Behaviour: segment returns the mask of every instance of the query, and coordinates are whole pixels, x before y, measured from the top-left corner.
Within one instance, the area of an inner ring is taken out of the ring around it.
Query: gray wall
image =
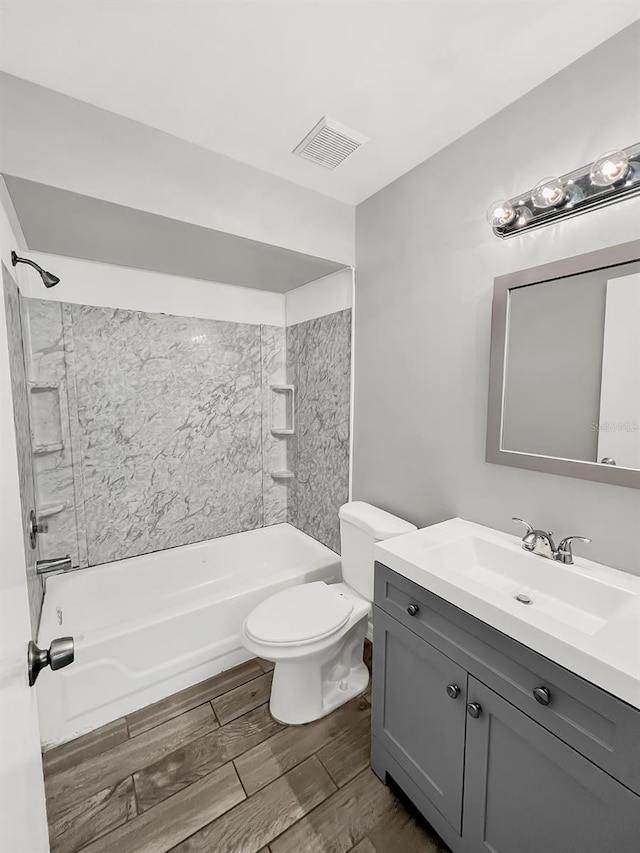
[[[494,276],[640,237],[640,204],[635,199],[508,240],[496,239],[483,216],[494,198],[511,197],[532,187],[544,175],[563,173],[590,161],[604,151],[628,145],[640,138],[640,116],[637,110],[640,75],[640,24],[634,24],[360,205],[356,213],[356,243],[354,497],[375,503],[422,526],[457,516],[515,533],[510,517],[517,514],[558,533],[592,536],[594,543],[579,550],[591,558],[640,574],[640,548],[636,534],[640,509],[640,493],[634,490],[488,464],[484,461],[492,294]]]
[[[291,481],[287,516],[291,523],[339,553],[340,545],[338,510],[349,498],[349,473],[351,338],[352,310],[348,309],[290,326],[287,330],[287,380],[296,386],[296,434],[289,439],[290,466],[296,474],[296,479]]]

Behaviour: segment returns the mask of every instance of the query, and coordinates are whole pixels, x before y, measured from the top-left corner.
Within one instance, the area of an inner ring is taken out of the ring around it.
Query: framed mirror
[[[640,240],[501,276],[494,280],[486,460],[490,462],[631,487],[640,488]]]

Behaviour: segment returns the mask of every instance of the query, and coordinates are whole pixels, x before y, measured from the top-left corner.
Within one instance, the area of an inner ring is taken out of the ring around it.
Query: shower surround
[[[296,387],[296,432],[290,441],[291,468],[297,473],[291,484],[287,509],[289,522],[339,553],[340,541],[338,508],[349,500],[350,401],[351,393],[351,309],[347,309],[287,327],[287,380]]]
[[[188,544],[299,518],[301,529],[337,551],[337,509],[348,497],[350,310],[285,328],[26,299],[25,355],[31,382],[44,387],[41,393],[31,395],[32,441],[41,446],[53,438],[52,451],[35,455],[37,506],[50,514],[50,534],[42,539],[41,557],[70,553],[76,566],[90,566]],[[287,376],[296,375],[298,436],[272,436],[270,425],[270,385],[286,382]],[[271,472],[299,466],[304,485],[272,478]]]
[[[260,527],[263,523],[261,428],[261,329],[257,326],[73,305],[72,312],[89,562],[97,564]]]
[[[16,438],[18,476],[22,516],[23,538],[29,607],[32,636],[36,636],[42,605],[42,584],[36,573],[35,564],[38,552],[31,547],[29,532],[29,512],[35,505],[34,481],[32,464],[27,380],[22,346],[23,338],[20,295],[17,285],[8,269],[2,264],[3,295],[6,313],[7,339],[13,410]]]

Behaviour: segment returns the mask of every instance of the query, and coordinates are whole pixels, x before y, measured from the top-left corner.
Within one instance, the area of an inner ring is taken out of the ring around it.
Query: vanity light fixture
[[[549,177],[542,180],[531,191],[515,198],[498,200],[492,203],[486,212],[487,219],[497,236],[504,238],[563,219],[571,215],[612,204],[618,201],[640,194],[640,142],[626,148],[604,153],[591,164],[559,177]]]

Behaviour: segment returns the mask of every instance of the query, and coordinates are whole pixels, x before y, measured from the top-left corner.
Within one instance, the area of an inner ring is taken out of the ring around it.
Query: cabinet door
[[[556,853],[636,853],[640,848],[640,798],[484,685],[469,677],[468,702],[480,705],[480,717],[468,717],[465,765],[465,786],[463,834],[474,853]]]
[[[374,623],[373,733],[458,833],[461,825],[465,724],[466,671],[381,610],[375,607]],[[447,685],[454,685],[460,691],[454,699],[447,694]]]

